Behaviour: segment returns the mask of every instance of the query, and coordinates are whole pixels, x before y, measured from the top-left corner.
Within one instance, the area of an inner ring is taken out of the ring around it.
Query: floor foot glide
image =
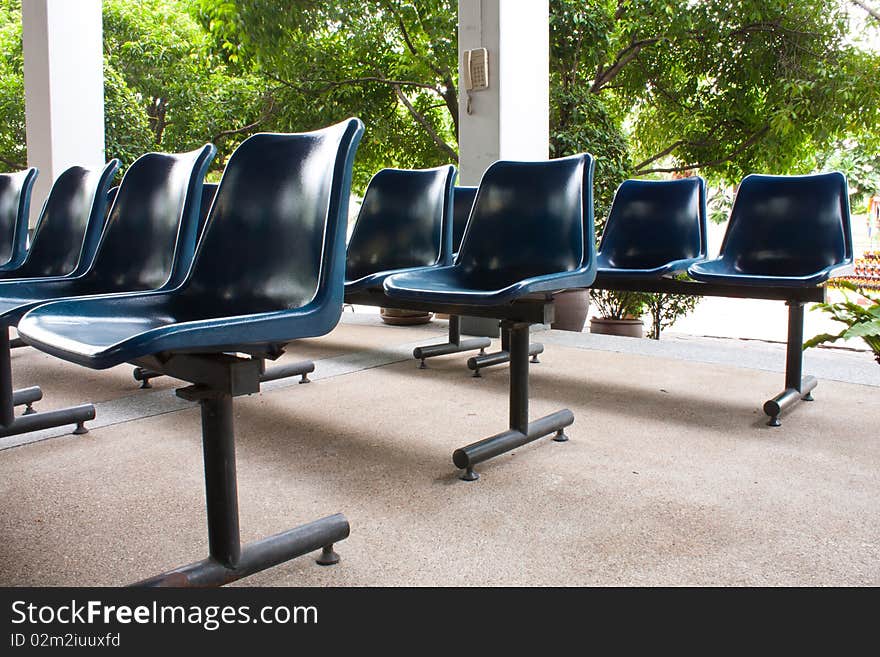
[[[333,549],[333,543],[323,547],[320,555],[316,559],[316,564],[323,566],[328,566],[337,564],[340,560],[340,556]]]
[[[464,473],[459,476],[461,480],[470,482],[478,480],[481,476],[471,468],[467,468]]]

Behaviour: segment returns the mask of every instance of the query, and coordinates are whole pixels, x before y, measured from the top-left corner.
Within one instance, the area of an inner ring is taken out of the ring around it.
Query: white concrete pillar
[[[549,0],[459,0],[459,32],[458,36],[460,84],[459,129],[460,175],[459,184],[476,185],[487,167],[497,159],[530,160],[547,159],[549,151]],[[464,88],[464,52],[475,48],[487,48],[489,63],[489,87],[485,90],[471,92],[468,114],[468,94]]]
[[[28,165],[41,169],[33,193],[31,220],[32,225],[53,182],[60,173],[72,165],[94,166],[104,163],[104,111],[102,37],[102,0],[22,0],[24,74]]]

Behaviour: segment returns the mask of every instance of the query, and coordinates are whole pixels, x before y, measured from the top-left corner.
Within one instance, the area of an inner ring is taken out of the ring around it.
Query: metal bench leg
[[[197,587],[222,585],[234,581],[316,550],[322,550],[318,563],[326,566],[338,562],[339,558],[333,550],[333,544],[348,537],[350,530],[348,522],[342,514],[336,514],[242,546],[240,542],[232,402],[232,397],[228,394],[192,385],[177,392],[183,398],[200,401],[201,407],[209,548],[209,558],[164,573],[137,583],[136,586],[192,586]]]
[[[485,348],[491,345],[491,339],[483,338],[461,339],[460,328],[460,317],[452,314],[449,319],[448,342],[418,347],[413,350],[413,358],[420,360],[419,369],[428,369],[424,361],[428,358],[479,349],[481,354],[485,354]]]
[[[40,387],[30,387],[18,390],[12,388],[11,355],[8,327],[0,327],[0,437],[16,435],[66,425],[76,425],[72,433],[79,435],[89,432],[84,423],[95,418],[95,408],[91,403],[45,412],[36,412],[31,404],[43,398]],[[14,408],[20,405],[26,405],[23,415],[16,417]]]
[[[789,408],[799,401],[814,401],[811,392],[817,385],[817,379],[812,376],[803,376],[802,372],[803,362],[803,338],[804,302],[789,301],[785,303],[789,308],[788,338],[787,342],[786,355],[785,389],[772,399],[765,402],[762,409],[769,418],[767,424],[774,427],[781,426],[780,416],[783,411]]]
[[[503,322],[502,331],[509,331],[510,377],[509,402],[509,429],[498,434],[456,450],[453,454],[453,461],[456,466],[466,471],[460,477],[466,481],[473,481],[480,478],[473,468],[477,464],[555,432],[554,441],[561,442],[568,440],[563,428],[572,425],[575,419],[571,410],[564,409],[530,422],[529,417],[529,324],[523,323]]]
[[[501,350],[487,354],[483,354],[469,358],[467,362],[467,367],[474,372],[472,376],[476,378],[481,378],[481,368],[490,367],[506,363],[510,361],[510,339],[509,332],[502,328],[501,339]],[[544,346],[540,343],[530,343],[528,347],[528,354],[531,358],[530,362],[535,363],[540,363],[538,355],[544,351]]]

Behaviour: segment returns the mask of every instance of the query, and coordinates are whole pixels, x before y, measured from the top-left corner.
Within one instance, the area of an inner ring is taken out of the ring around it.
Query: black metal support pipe
[[[332,549],[332,545],[348,537],[350,533],[349,525],[343,514],[335,514],[251,543],[243,547],[236,567],[230,568],[211,558],[181,567],[136,583],[135,586],[203,587],[208,586],[218,586],[232,582],[316,550],[323,549],[318,561],[322,566],[339,561]]]
[[[453,454],[453,461],[455,466],[466,471],[461,477],[464,481],[472,481],[478,479],[479,475],[472,469],[477,464],[500,455],[555,432],[554,442],[564,442],[568,439],[564,432],[564,428],[574,424],[574,414],[568,409],[563,409],[538,419],[528,424],[528,428],[526,432],[510,429],[462,448],[457,449]]]
[[[502,335],[508,334],[510,358],[509,407],[509,429],[524,433],[528,433],[529,413],[529,366],[528,362],[529,330],[528,324],[502,326]]]
[[[420,360],[419,369],[426,369],[425,359],[433,357],[480,349],[480,354],[485,353],[485,349],[491,345],[491,338],[471,338],[462,340],[460,330],[460,315],[450,315],[449,321],[448,338],[447,342],[420,347],[416,347],[413,351],[413,358]]]
[[[8,327],[0,327],[0,425],[7,427],[11,426],[15,420],[15,415],[13,399],[14,395],[11,367],[11,357],[9,340]]]
[[[561,442],[568,440],[563,430],[574,422],[574,414],[568,409],[560,410],[529,423],[529,323],[502,322],[502,335],[508,334],[506,341],[509,348],[510,367],[509,400],[509,426],[508,430],[458,449],[453,454],[453,464],[466,471],[460,477],[466,481],[473,481],[480,478],[473,468],[477,464],[555,432],[554,441]]]
[[[261,382],[266,382],[296,376],[301,376],[300,383],[309,383],[308,374],[314,372],[315,366],[313,361],[297,361],[299,362],[276,366],[264,371],[260,378]],[[133,372],[133,378],[142,382],[141,389],[147,389],[152,388],[151,379],[164,376],[164,374],[148,368],[140,367],[136,367]]]
[[[286,378],[293,376],[301,376],[300,384],[309,382],[308,374],[314,372],[315,366],[314,361],[300,361],[292,363],[281,365],[265,370],[260,377],[260,382],[266,382]]]
[[[812,393],[818,382],[814,376],[803,376],[803,341],[804,301],[789,301],[785,303],[789,310],[786,354],[785,389],[772,399],[765,402],[763,408],[765,413],[769,418],[767,424],[776,427],[781,426],[780,415],[784,411],[800,401],[813,401]]]
[[[31,404],[42,398],[42,391],[37,387],[24,388],[17,391],[12,388],[12,380],[10,344],[8,327],[1,327],[0,332],[0,437],[4,437],[67,425],[75,425],[74,434],[83,434],[88,432],[83,422],[94,419],[96,410],[93,405],[87,404],[39,413],[33,411]],[[15,417],[15,406],[23,404],[27,406],[25,414]]]
[[[133,378],[136,380],[141,382],[141,389],[148,389],[153,388],[150,379],[164,376],[159,372],[142,367],[136,367],[133,372]]]
[[[467,360],[467,367],[474,372],[473,377],[480,378],[482,369],[510,362],[510,355],[508,351],[502,350],[472,357]],[[539,363],[538,355],[544,352],[544,345],[540,343],[530,343],[528,353],[531,363]]]
[[[13,405],[16,406],[27,405],[29,409],[33,403],[42,399],[43,395],[41,388],[37,386],[33,386],[25,388],[19,389],[13,391]]]
[[[236,568],[241,550],[239,530],[232,397],[225,394],[218,394],[201,400],[201,409],[209,549],[210,556],[226,568]]]
[[[94,419],[96,415],[95,408],[92,404],[84,404],[56,410],[24,414],[15,418],[10,425],[0,426],[0,437],[22,434],[40,430],[68,425],[76,425],[71,433],[78,435],[88,433],[88,429],[84,426],[84,422]]]
[[[461,334],[460,330],[461,322],[461,317],[457,315],[449,315],[448,332],[448,342],[454,344],[459,344],[461,340]]]
[[[28,345],[19,337],[10,340],[10,348],[13,349],[20,348]]]

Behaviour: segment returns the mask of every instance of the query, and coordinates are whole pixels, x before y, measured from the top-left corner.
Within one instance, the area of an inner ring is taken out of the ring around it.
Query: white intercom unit
[[[470,50],[464,52],[464,86],[466,91],[479,91],[488,88],[489,82],[488,50],[484,47]]]

